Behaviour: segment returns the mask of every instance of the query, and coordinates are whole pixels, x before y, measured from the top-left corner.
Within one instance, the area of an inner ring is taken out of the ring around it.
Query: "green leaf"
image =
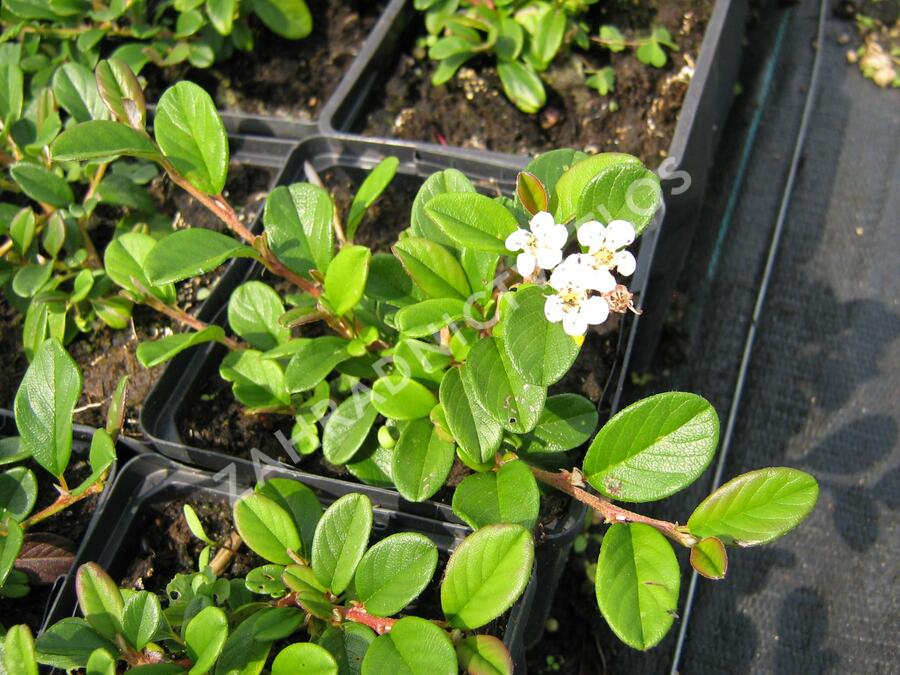
[[[431,60],[439,61],[470,53],[475,45],[462,37],[456,36],[447,36],[439,39],[429,50],[428,55]]]
[[[42,342],[20,385],[15,400],[15,415],[23,446],[27,449],[35,461],[54,476],[59,477],[65,472],[72,451],[72,420],[75,406],[81,396],[82,380],[78,367],[56,338]]]
[[[525,170],[540,180],[551,199],[549,211],[554,211],[553,206],[559,178],[577,163],[589,157],[585,153],[569,148],[562,148],[539,154],[527,164]]]
[[[368,439],[363,447],[346,467],[350,474],[365,484],[377,487],[393,487],[393,481],[391,475],[391,466],[393,455],[393,451],[383,447],[377,442]]]
[[[490,417],[507,429],[515,433],[525,433],[534,428],[537,423],[546,399],[546,388],[525,382],[505,356],[505,351],[496,338],[486,338],[477,342],[472,348],[461,374],[464,380],[468,379],[467,391],[471,391]]]
[[[533,174],[526,171],[522,171],[517,175],[516,188],[516,195],[519,201],[528,213],[533,215],[542,211],[547,211],[549,202],[547,192],[539,178]]]
[[[49,281],[53,271],[53,261],[49,261],[41,265],[33,264],[28,264],[20,268],[14,277],[12,283],[12,289],[17,296],[24,298],[30,298],[35,296]]]
[[[528,286],[517,291],[510,299],[511,310],[505,318],[504,343],[506,357],[526,383],[546,387],[558,381],[568,372],[578,355],[580,348],[579,343],[566,333],[561,323],[548,322],[544,315],[546,296],[542,287]]]
[[[39,663],[66,670],[72,670],[85,667],[92,653],[97,649],[105,649],[112,653],[118,653],[117,646],[100,636],[83,618],[64,618],[39,635],[36,641],[37,658]]]
[[[454,513],[474,529],[478,529],[487,525],[502,523],[510,523],[519,525],[531,531],[537,523],[540,509],[540,492],[535,478],[525,462],[515,460],[504,463],[497,472],[476,473],[466,477],[457,487],[453,495],[452,505]]]
[[[216,546],[215,542],[209,538],[198,515],[194,509],[190,504],[184,504],[183,509],[183,514],[189,530],[194,536],[207,544],[211,546]]]
[[[51,144],[51,155],[55,161],[87,161],[122,156],[121,155],[154,159],[159,157],[159,150],[147,136],[122,123],[105,120],[94,120],[72,126],[62,132]]]
[[[436,222],[430,217],[425,208],[429,201],[436,195],[450,193],[475,193],[475,188],[466,176],[457,169],[447,169],[431,175],[422,185],[417,193],[412,206],[410,229],[415,236],[430,240],[444,246],[453,246],[453,242],[446,236]]]
[[[635,649],[646,650],[654,646],[666,635],[674,620],[680,585],[680,570],[676,556],[666,537],[650,526],[641,524],[614,524],[605,532],[597,565],[595,585],[598,604],[603,616],[615,634],[624,642]]]
[[[440,386],[440,401],[444,409],[449,428],[461,450],[479,464],[490,462],[500,446],[503,431],[501,425],[490,417],[474,396],[468,393],[459,368],[451,368],[444,376]]]
[[[5,666],[5,671],[11,675],[38,675],[38,668],[33,637],[28,626],[23,624],[10,627],[3,642],[3,651],[0,666]]]
[[[128,597],[124,604],[123,617],[123,632],[129,644],[137,650],[143,650],[146,645],[153,640],[157,633],[163,627],[163,616],[160,602],[156,595],[147,591],[138,591]]]
[[[379,413],[390,419],[403,420],[411,420],[426,417],[437,402],[435,395],[423,385],[401,374],[395,374],[382,377],[375,381],[372,387],[372,403]]]
[[[148,290],[163,303],[173,304],[176,298],[175,287],[170,284],[155,286],[148,280],[144,272],[144,265],[149,254],[156,244],[156,240],[150,235],[137,232],[130,232],[121,235],[108,244],[104,253],[104,266],[107,274],[114,282],[141,300]]]
[[[15,245],[18,252],[24,256],[27,252],[33,241],[36,230],[36,218],[34,212],[29,206],[18,211],[10,223],[9,234]]]
[[[767,543],[784,535],[800,524],[812,511],[818,499],[818,484],[812,476],[796,469],[780,467],[757,470],[739,476],[723,485],[705,499],[689,517],[688,526],[691,533],[699,537],[716,537],[728,545],[750,546]]]
[[[53,79],[53,92],[58,103],[78,122],[83,122],[108,118],[109,113],[99,94],[95,78],[92,72],[85,66],[75,62],[63,64],[56,72]]]
[[[287,588],[282,579],[282,575],[285,569],[284,565],[268,564],[253,569],[245,576],[245,585],[247,589],[254,593],[259,594],[269,595],[274,598],[280,598],[287,594]],[[264,625],[266,629],[270,626],[267,620]],[[254,634],[258,634],[255,630]]]
[[[619,219],[627,221],[634,225],[636,233],[641,233],[650,223],[662,203],[662,195],[659,178],[656,174],[637,162],[608,167],[594,176],[583,190],[578,200],[578,217],[591,217],[606,223]]]
[[[124,604],[121,593],[115,583],[104,570],[95,563],[87,563],[79,566],[76,577],[76,591],[81,611],[92,628],[100,635],[109,640],[114,640],[116,635],[123,632],[123,620]]]
[[[366,548],[371,530],[373,517],[372,506],[368,498],[362,494],[350,493],[335,501],[324,513],[315,534],[312,552],[312,567],[317,579],[335,595],[341,594],[349,585]]]
[[[91,653],[87,665],[87,671],[86,675],[116,675],[116,660],[108,650],[98,648]]]
[[[220,364],[219,373],[222,378],[232,383],[234,396],[245,405],[253,409],[276,408],[290,406],[291,398],[286,385],[284,372],[280,364],[276,361],[266,358],[262,352],[242,349],[229,352]]]
[[[458,663],[453,644],[446,632],[434,624],[421,618],[411,616],[400,619],[392,628],[390,632],[376,638],[370,645],[362,662],[361,675],[383,675],[388,672],[398,675],[456,675],[458,671]]]
[[[394,249],[411,278],[428,296],[436,298],[450,297],[466,300],[471,291],[465,272],[455,257],[444,247],[431,241],[416,237],[409,237],[396,243]]]
[[[191,184],[206,194],[218,195],[224,187],[227,176],[229,156],[228,138],[223,123],[209,94],[199,86],[188,81],[181,81],[166,90],[160,98],[154,119],[154,132],[156,140],[164,155]]]
[[[146,214],[155,213],[156,205],[146,188],[133,182],[131,178],[123,175],[112,174],[103,178],[99,185],[95,194],[103,203],[126,207]]]
[[[189,675],[201,675],[211,669],[222,650],[228,634],[228,620],[223,610],[217,607],[210,606],[203,609],[193,617],[184,629],[183,635],[187,653],[193,664],[189,671]]]
[[[5,523],[6,531],[6,535],[0,535],[0,589],[7,582],[16,560],[21,550],[24,540],[24,533],[19,523],[9,518]]]
[[[581,396],[574,394],[560,394],[548,398],[537,425],[531,433],[531,437],[535,442],[528,446],[528,453],[559,453],[579,447],[591,437],[596,429],[598,415],[595,403]]]
[[[415,338],[429,336],[440,331],[443,327],[460,320],[465,316],[466,303],[458,298],[434,298],[401,308],[395,316],[395,323],[398,329],[407,336]]]
[[[154,248],[147,254],[144,264],[144,270],[149,281],[155,285],[174,283],[210,272],[229,259],[243,257],[258,258],[257,252],[229,236],[215,231],[199,228],[191,228],[174,232],[159,240]]]
[[[538,25],[538,29],[530,43],[531,53],[534,58],[536,67],[540,70],[546,69],[554,59],[563,43],[567,25],[567,18],[566,13],[563,9],[559,8],[544,12]]]
[[[399,159],[395,157],[386,157],[371,171],[359,188],[351,204],[346,225],[346,235],[348,240],[352,241],[356,233],[358,226],[366,212],[389,185],[396,174],[399,164]]]
[[[30,451],[22,445],[20,437],[16,436],[0,438],[0,466],[17,462],[30,457]]]
[[[513,675],[513,664],[511,656],[505,645],[499,638],[488,635],[476,635],[465,638],[456,645],[457,652],[461,668],[473,675]]]
[[[518,58],[524,45],[524,32],[522,26],[511,17],[501,17],[497,24],[498,32],[494,50],[500,60],[514,60]]]
[[[546,104],[546,93],[542,82],[540,78],[531,66],[518,61],[502,61],[497,63],[497,71],[506,96],[515,104],[518,109],[527,114],[533,114],[539,111]]]
[[[371,402],[371,391],[367,390],[362,393],[351,395],[341,403],[328,419],[323,432],[323,452],[327,460],[333,464],[340,465],[348,463],[362,446],[368,435],[377,416],[378,412]]]
[[[612,67],[608,66],[599,70],[590,76],[585,81],[585,86],[595,89],[599,94],[604,96],[612,93],[615,89],[616,76],[615,71]]]
[[[68,183],[54,172],[40,165],[27,162],[17,162],[10,167],[9,171],[12,178],[27,196],[36,201],[60,208],[66,207],[74,202],[74,196]]]
[[[333,256],[333,227],[332,223],[334,208],[330,195],[323,189],[307,183],[299,183],[288,186],[276,187],[266,201],[263,217],[268,246],[281,262],[297,274],[306,275],[312,269],[326,271]]]
[[[235,503],[233,511],[235,525],[241,537],[250,549],[267,560],[282,565],[290,565],[293,561],[286,551],[298,551],[301,546],[301,539],[291,515],[275,501],[260,493],[253,493],[242,497]]]
[[[0,523],[9,518],[19,521],[24,520],[33,509],[37,496],[37,480],[33,472],[25,467],[16,467],[0,474]]]
[[[365,625],[354,623],[345,623],[340,628],[328,627],[317,642],[331,653],[337,663],[340,675],[359,675],[363,658],[370,644],[376,637],[374,631]]]
[[[23,104],[24,75],[19,65],[12,63],[1,63],[0,68],[0,120],[4,121],[4,127],[21,116]]]
[[[659,500],[683,489],[695,481],[711,462],[718,442],[719,424],[715,409],[702,397],[685,392],[669,392],[649,397],[633,404],[618,413],[601,428],[587,452],[583,466],[585,477],[592,486],[606,496],[623,501],[642,502]]]
[[[408,339],[401,339],[394,350],[393,358],[395,370],[408,377],[421,381],[439,384],[450,363],[450,355],[445,348],[430,342]]]
[[[428,586],[436,569],[438,558],[437,546],[427,537],[417,533],[397,533],[387,537],[370,548],[362,558],[355,574],[354,583],[357,597],[369,614],[386,617],[400,612]]]
[[[81,496],[102,479],[114,462],[116,458],[115,442],[109,433],[104,429],[97,429],[93,433],[89,455],[89,461],[91,472],[77,487],[71,490],[71,494],[76,497]]]
[[[136,128],[143,129],[146,122],[146,103],[142,88],[134,73],[127,64],[116,58],[99,61],[95,69],[95,75],[98,92],[103,101],[119,122],[132,125]]]
[[[372,299],[390,302],[403,301],[408,298],[412,290],[412,283],[410,278],[405,272],[401,263],[395,256],[387,253],[375,253],[372,257],[365,291],[365,295]]]
[[[558,223],[564,223],[575,217],[586,215],[577,209],[583,192],[590,182],[604,170],[625,164],[641,167],[640,160],[634,156],[623,153],[599,153],[578,160],[560,175],[555,185],[555,190],[545,183],[553,194],[551,201],[551,208]],[[578,159],[578,155],[573,155],[572,160]]]
[[[282,37],[291,40],[298,40],[306,37],[311,33],[313,26],[312,16],[305,0],[252,0],[252,7],[254,11],[268,28]]]
[[[272,500],[290,514],[297,528],[301,541],[300,554],[308,558],[311,554],[312,544],[316,528],[323,512],[321,504],[313,491],[305,485],[295,480],[280,478],[272,478],[257,484],[256,491]]]
[[[305,619],[304,614],[296,608],[290,607],[275,607],[264,610],[254,626],[254,638],[259,641],[276,641],[285,639],[292,635],[301,625]]]
[[[333,336],[326,336],[312,339],[302,345],[290,360],[286,370],[286,380],[289,391],[293,393],[305,391],[311,389],[321,382],[338,364],[350,358],[346,348],[348,344],[346,340]]]
[[[709,579],[718,580],[725,578],[728,565],[727,553],[723,543],[718,538],[710,537],[703,539],[691,548],[690,561],[691,566],[701,575]]]
[[[455,445],[441,437],[440,432],[428,418],[412,420],[402,432],[396,446],[393,450],[392,477],[397,489],[404,498],[414,502],[424,501],[439,491],[448,476],[455,457]]]
[[[229,325],[236,334],[259,350],[268,350],[287,342],[291,336],[290,330],[280,325],[278,319],[285,311],[279,294],[270,286],[260,281],[249,281],[236,288],[229,299],[227,314]]]
[[[231,632],[226,641],[216,664],[215,675],[258,675],[262,672],[273,643],[257,641],[254,637],[255,626],[262,616],[263,612],[258,612],[243,621]]]
[[[231,34],[235,12],[238,3],[234,0],[206,0],[205,4],[206,12],[214,28],[220,35],[227,36]]]
[[[463,630],[475,630],[501,615],[514,604],[524,591],[531,577],[534,554],[532,535],[520,525],[508,524],[486,525],[467,537],[451,556],[446,568],[441,588],[441,602],[444,614],[451,626]]]
[[[120,297],[108,297],[95,300],[91,300],[91,305],[98,317],[107,325],[116,330],[122,330],[126,328],[131,317],[133,304],[130,300]]]
[[[510,234],[518,229],[518,223],[514,215],[500,203],[484,195],[473,192],[436,194],[425,206],[425,212],[438,226],[444,234],[458,246],[505,255],[509,253],[504,241]]]
[[[362,298],[368,274],[371,252],[366,246],[348,245],[342,248],[329,264],[325,274],[323,298],[337,315],[344,315],[355,307]]]
[[[146,368],[151,368],[166,362],[173,358],[181,352],[191,347],[208,342],[221,341],[224,337],[224,330],[219,326],[212,325],[200,331],[174,334],[167,337],[151,341],[146,341],[139,344],[136,351],[137,360]]]
[[[322,647],[313,643],[298,643],[287,646],[276,656],[272,665],[272,675],[338,675],[338,666],[332,655]]]

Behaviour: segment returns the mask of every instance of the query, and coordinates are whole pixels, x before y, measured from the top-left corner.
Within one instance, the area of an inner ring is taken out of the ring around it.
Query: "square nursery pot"
[[[748,0],[716,0],[703,37],[702,43],[665,159],[656,170],[661,178],[666,206],[666,218],[659,236],[659,253],[652,267],[640,334],[635,345],[634,360],[636,369],[643,370],[650,365],[679,275],[684,265],[697,223],[697,217],[711,171],[718,141],[733,100],[742,51],[744,25],[748,7]],[[357,133],[401,53],[409,49],[416,37],[424,33],[411,1],[394,0],[391,4],[341,88],[342,97],[335,100],[332,114],[325,120],[338,135],[352,135]],[[476,161],[486,153],[479,150],[447,147],[423,139],[412,142],[418,151],[434,153],[458,152]],[[524,166],[529,157],[508,155],[510,163]],[[628,147],[610,148],[628,152]]]
[[[97,530],[98,524],[104,505],[108,502],[119,467],[139,455],[150,455],[149,450],[142,444],[130,438],[121,436],[116,443],[117,459],[110,471],[106,486],[89,513],[84,514],[85,522],[80,518],[78,524],[83,526],[83,533],[77,542],[77,548],[68,571],[60,575],[46,591],[36,591],[34,586],[27,597],[14,601],[0,597],[0,616],[5,620],[18,615],[16,607],[22,607],[32,594],[46,595],[46,599],[34,600],[44,603],[41,613],[40,631],[44,630],[47,625],[67,616],[75,596],[71,573],[76,568],[76,564],[85,549],[87,540],[91,538]],[[73,459],[87,460],[94,429],[80,425],[75,425],[73,431]],[[9,410],[0,409],[0,439],[18,435],[14,413]],[[35,472],[38,477],[39,482],[49,476],[39,467],[35,467]],[[41,533],[42,529],[39,524],[32,533]]]
[[[295,473],[271,466],[260,467],[256,475],[237,474],[229,472],[213,473],[190,468],[157,455],[150,454],[136,457],[121,469],[95,528],[85,540],[76,561],[78,565],[91,561],[99,563],[118,582],[125,576],[127,568],[141,550],[143,532],[142,519],[152,507],[173,501],[194,498],[228,501],[229,510],[238,496],[252,487],[254,483],[265,478],[284,477],[305,481]],[[444,562],[470,530],[462,526],[419,518],[376,503],[373,521],[373,539],[380,539],[395,532],[412,531],[423,533],[434,541]],[[534,576],[523,594],[505,616],[505,626],[502,617],[496,623],[504,643],[512,656],[516,673],[525,673],[523,633],[536,586]],[[314,489],[322,502],[327,505],[344,495],[354,491],[351,485],[336,482],[328,484],[307,484]],[[76,598],[67,595],[66,617],[78,613]]]
[[[235,58],[247,59],[259,51],[271,50],[272,63],[259,62],[255,64],[231,65],[236,74],[255,73],[255,80],[244,84],[249,88],[269,88],[274,98],[283,97],[285,91],[290,91],[291,83],[307,81],[314,72],[324,71],[320,84],[329,89],[314,97],[321,100],[314,113],[270,113],[262,114],[242,111],[235,107],[225,106],[219,110],[227,131],[231,134],[271,137],[294,142],[324,133],[333,127],[331,119],[335,111],[352,91],[352,85],[367,68],[367,61],[377,55],[371,40],[378,39],[395,20],[403,5],[403,0],[354,1],[341,0],[336,2],[316,2],[312,8],[314,12],[334,12],[329,29],[340,29],[344,25],[349,34],[335,35],[326,31],[327,38],[318,33],[315,16],[312,36],[298,41],[285,41],[263,28],[258,45],[249,56],[236,53],[231,59],[209,69],[191,70],[184,79],[193,80],[210,90],[217,78],[210,75],[210,71],[219,68],[226,70]],[[326,44],[316,44],[316,52],[331,49],[341,52],[338,57],[346,65],[341,72],[329,72],[309,63],[302,69],[282,63],[282,54],[287,54],[286,59],[298,58],[297,53],[304,51],[304,41],[320,39]],[[359,22],[347,22],[341,9],[352,5],[358,9]],[[274,70],[281,71],[274,76],[285,79],[281,86],[270,81]],[[258,46],[271,36],[275,45]],[[312,94],[296,92],[297,97]],[[282,53],[273,53],[280,46]]]
[[[211,382],[219,381],[218,368],[226,350],[218,344],[203,344],[173,358],[143,406],[141,426],[155,448],[166,457],[210,471],[235,471],[239,477],[252,476],[259,463],[272,463],[311,486],[325,490],[361,491],[380,507],[454,526],[464,525],[453,513],[450,505],[434,499],[418,503],[405,501],[395,490],[365,485],[353,479],[320,474],[321,466],[310,468],[280,461],[246,447],[243,458],[183,438],[181,419],[205,405],[204,398]],[[485,192],[512,192],[519,166],[488,154],[479,159],[401,142],[380,142],[322,137],[302,142],[289,160],[277,183],[286,184],[304,180],[304,164],[308,162],[323,178],[331,171],[358,172],[373,167],[386,156],[393,155],[401,159],[396,183],[408,189],[409,204],[421,181],[436,171],[452,167],[461,170]],[[583,526],[584,506],[572,499],[563,515],[541,527],[536,538],[536,573],[539,589],[525,634],[526,646],[539,640],[572,543]],[[618,409],[636,336],[636,316],[628,314],[611,337],[615,354],[608,373],[602,374],[599,408],[602,420]],[[222,280],[201,310],[201,317],[225,325],[228,296],[240,283],[259,276],[262,268],[246,259],[232,261]],[[662,211],[641,238],[636,272],[631,283],[638,307],[642,302],[662,217]],[[272,437],[273,431],[260,428],[259,435],[245,441],[255,445],[263,435]],[[209,421],[207,428],[221,429],[221,422]],[[286,439],[277,449],[285,456],[283,445],[290,442]],[[259,232],[261,221],[254,224]]]

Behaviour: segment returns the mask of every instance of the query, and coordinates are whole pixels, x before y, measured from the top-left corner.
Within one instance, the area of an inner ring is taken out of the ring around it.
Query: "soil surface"
[[[95,510],[100,495],[94,495],[79,502],[28,529],[28,535],[49,534],[68,540],[73,556]],[[26,623],[35,634],[40,627],[51,596],[52,584],[37,584],[33,582],[28,594],[22,598],[16,599],[0,598],[0,622],[8,626],[6,620],[10,617],[15,617],[15,623]],[[53,481],[44,469],[31,460],[23,464],[34,472],[38,480],[38,496],[32,514],[37,513],[54,502],[57,496]],[[88,463],[74,454],[65,476],[68,486],[76,486],[91,474]]]
[[[531,154],[561,147],[572,147],[590,152],[617,151],[635,154],[653,168],[665,158],[712,9],[713,0],[612,0],[594,5],[587,21],[595,36],[601,24],[614,24],[629,37],[648,35],[651,26],[665,26],[680,49],[668,52],[669,60],[661,70],[642,64],[630,49],[614,54],[594,44],[589,52],[577,51],[575,57],[559,56],[544,75],[548,104],[536,115],[523,114],[504,96],[494,62],[487,58],[469,61],[447,84],[435,87],[429,82],[436,65],[414,47],[416,38],[425,34],[423,23],[416,17],[401,43],[409,46],[387,67],[368,115],[357,126],[362,133],[519,154]],[[593,71],[611,65],[616,73],[615,92],[605,97],[584,86],[580,69]]]
[[[304,40],[288,40],[275,35],[253,16],[250,22],[254,37],[254,49],[250,52],[235,51],[226,61],[207,69],[197,69],[187,65],[161,70],[147,70],[149,100],[156,100],[169,85],[185,79],[201,85],[213,96],[219,108],[246,113],[274,115],[309,121],[316,119],[359,51],[380,14],[385,3],[366,0],[343,0],[339,2],[328,2],[324,0],[306,0],[313,15],[313,32]]]
[[[136,305],[133,312],[132,326],[124,330],[113,330],[98,321],[95,332],[78,336],[67,348],[81,369],[83,377],[83,394],[76,408],[75,422],[91,426],[104,426],[109,399],[122,375],[129,374],[125,434],[140,437],[139,420],[140,406],[162,373],[163,365],[147,370],[136,360],[135,351],[139,342],[184,330],[181,326],[150,308]],[[19,383],[28,365],[21,348],[22,315],[11,306],[5,296],[0,296],[0,347],[10,358],[3,360],[4,377],[0,378],[0,404],[11,407]],[[250,223],[262,202],[274,173],[272,169],[234,164],[231,170],[225,193],[244,221]],[[162,213],[177,219],[177,227],[200,227],[221,230],[223,225],[195,200],[166,180],[158,179],[153,189]],[[183,282],[178,289],[178,306],[190,312],[195,311],[208,289],[215,285],[222,273],[221,268],[203,277]],[[110,237],[104,226],[96,233],[96,241],[101,248]]]
[[[129,533],[127,540],[136,550],[121,554],[119,560],[128,562],[119,579],[120,587],[138,590],[147,590],[164,596],[166,586],[176,574],[196,572],[199,555],[205,544],[190,533],[182,508],[188,503],[197,512],[206,532],[214,542],[228,542],[233,530],[231,509],[226,499],[209,496],[199,496],[191,498],[181,498],[151,505],[141,513]],[[266,562],[243,545],[234,555],[230,563],[222,572],[222,577],[239,578]]]

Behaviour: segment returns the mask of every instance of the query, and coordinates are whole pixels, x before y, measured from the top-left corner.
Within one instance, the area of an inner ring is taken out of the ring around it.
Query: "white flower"
[[[577,256],[571,256],[551,273],[549,284],[558,292],[546,299],[544,310],[546,318],[553,323],[562,322],[565,332],[571,336],[580,336],[586,333],[588,325],[602,324],[609,315],[609,305],[605,299],[600,296],[591,296],[587,284],[586,274],[590,270],[577,260]]]
[[[588,252],[579,256],[578,263],[588,268],[588,288],[605,293],[613,290],[617,283],[611,271],[616,271],[625,276],[630,276],[635,271],[636,263],[634,256],[629,252],[623,249],[635,240],[635,229],[629,222],[622,220],[614,220],[605,227],[597,221],[588,221],[578,228],[577,237],[580,244],[588,248]]]
[[[559,264],[562,259],[562,248],[566,245],[567,231],[564,225],[556,224],[551,213],[543,211],[534,215],[529,222],[530,230],[519,229],[509,235],[504,243],[510,251],[523,251],[517,256],[516,265],[518,273],[524,278],[530,278],[537,269],[551,270]]]

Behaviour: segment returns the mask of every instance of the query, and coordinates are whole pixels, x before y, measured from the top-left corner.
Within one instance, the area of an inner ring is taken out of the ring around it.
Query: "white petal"
[[[505,241],[506,248],[511,251],[518,251],[522,250],[527,246],[529,233],[526,230],[518,229],[507,237]]]
[[[554,225],[547,229],[543,236],[543,242],[546,246],[560,249],[564,247],[568,238],[568,233],[566,227],[563,225]]]
[[[544,310],[545,316],[547,320],[553,323],[557,323],[563,320],[564,314],[562,300],[556,295],[551,295],[546,300]]]
[[[578,241],[581,245],[591,248],[597,248],[603,245],[605,238],[606,229],[602,224],[597,221],[589,221],[582,224],[578,229],[577,235]]]
[[[634,257],[629,251],[620,251],[614,256],[613,265],[619,273],[625,276],[629,276],[634,273],[636,266],[636,262]]]
[[[577,285],[580,274],[582,273],[578,264],[572,261],[574,256],[569,256],[563,263],[555,268],[551,274],[549,283],[555,290],[562,290],[574,284]]]
[[[516,267],[519,274],[524,278],[530,277],[535,271],[537,260],[531,253],[521,253],[517,256],[516,263]]]
[[[609,306],[605,299],[599,296],[593,296],[582,303],[580,313],[581,317],[589,324],[594,325],[602,324],[608,318],[609,312]]]
[[[555,268],[562,261],[562,253],[560,249],[556,248],[539,247],[536,251],[537,265],[542,269],[549,270]]]
[[[563,321],[563,326],[566,333],[571,336],[580,336],[585,334],[588,324],[579,314],[573,313],[569,313],[564,316]]]
[[[531,218],[529,222],[532,232],[537,234],[539,230],[551,227],[555,224],[555,220],[552,214],[546,211],[540,211]]]
[[[613,290],[616,285],[616,281],[613,275],[605,268],[591,268],[586,277],[583,284],[587,288],[601,293],[605,293]]]
[[[610,222],[606,230],[606,244],[610,249],[617,250],[631,244],[635,238],[635,231],[633,225],[627,221],[623,220],[615,220]]]

